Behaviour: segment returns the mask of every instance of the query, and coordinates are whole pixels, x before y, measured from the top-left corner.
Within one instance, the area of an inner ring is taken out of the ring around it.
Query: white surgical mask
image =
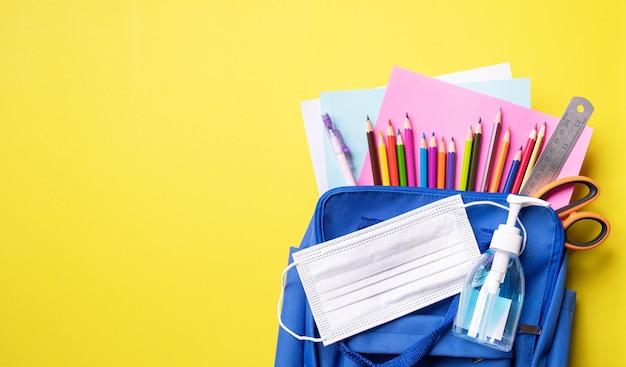
[[[401,215],[349,234],[294,253],[294,262],[283,271],[283,283],[285,274],[294,265],[297,269],[321,338],[298,336],[280,321],[281,292],[279,303],[279,321],[281,326],[297,339],[321,342],[328,345],[395,319],[456,294],[461,291],[465,276],[475,261],[481,256],[460,195],[456,195],[432,203]]]

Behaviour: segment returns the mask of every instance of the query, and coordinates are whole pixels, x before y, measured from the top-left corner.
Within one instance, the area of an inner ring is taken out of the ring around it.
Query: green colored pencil
[[[401,135],[400,130],[398,130],[396,150],[397,150],[397,159],[399,178],[399,182],[400,186],[408,186],[408,180],[406,164],[406,155],[403,140]]]
[[[477,174],[480,156],[481,147],[482,127],[481,120],[480,118],[474,131],[473,144],[469,169],[467,188],[468,191],[475,191],[476,185]]]

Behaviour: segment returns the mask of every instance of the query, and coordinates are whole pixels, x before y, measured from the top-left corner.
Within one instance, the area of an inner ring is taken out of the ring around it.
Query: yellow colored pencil
[[[469,168],[471,159],[471,155],[473,147],[473,130],[471,125],[470,125],[465,142],[464,149],[462,164],[461,176],[460,177],[459,190],[467,190],[467,184],[469,172]]]
[[[384,139],[383,134],[381,130],[379,130],[378,149],[379,162],[380,166],[381,176],[382,185],[386,186],[390,186],[390,180],[388,164],[387,152]]]

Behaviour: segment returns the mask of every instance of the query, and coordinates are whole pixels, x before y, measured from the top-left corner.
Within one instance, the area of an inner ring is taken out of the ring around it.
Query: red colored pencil
[[[527,143],[522,154],[520,165],[511,189],[511,193],[516,194],[518,193],[522,183],[525,172],[528,166],[529,162],[535,143],[537,135],[537,126],[535,125],[529,136]]]

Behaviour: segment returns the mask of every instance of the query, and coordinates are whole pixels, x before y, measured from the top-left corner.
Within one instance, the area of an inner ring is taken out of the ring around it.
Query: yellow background
[[[596,128],[583,170],[600,184],[604,193],[590,208],[611,218],[614,230],[609,240],[596,250],[570,255],[568,286],[579,291],[571,357],[571,366],[624,365],[626,251],[624,247],[624,165],[626,4],[622,1],[334,1],[266,1],[118,0],[86,1],[0,0],[0,366],[272,366],[277,332],[276,301],[279,294],[279,276],[286,263],[288,247],[299,243],[318,196],[298,103],[318,97],[320,91],[366,88],[385,85],[394,64],[429,76],[510,61],[514,77],[531,77],[533,108],[559,117],[573,95],[586,96],[596,107],[589,125]]]

